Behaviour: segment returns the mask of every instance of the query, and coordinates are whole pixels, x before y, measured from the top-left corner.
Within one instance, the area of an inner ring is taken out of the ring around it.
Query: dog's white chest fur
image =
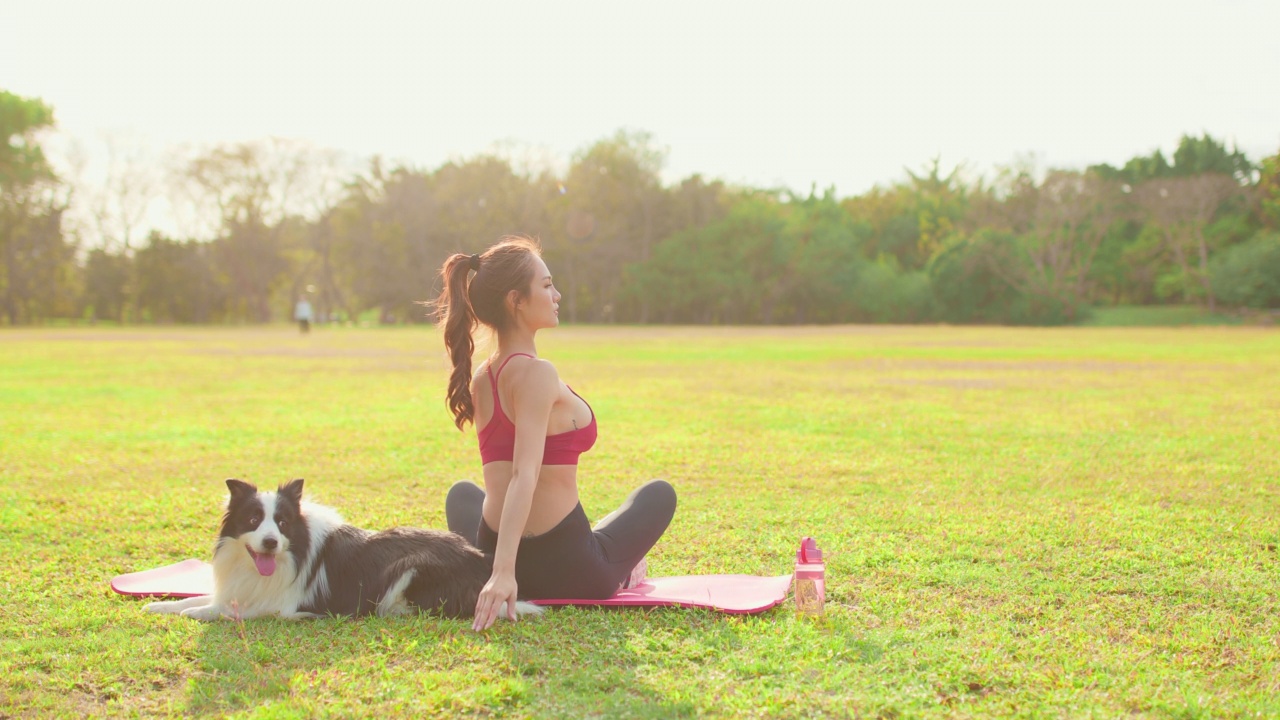
[[[328,533],[344,522],[337,512],[325,506],[302,503],[310,550],[303,567],[299,567],[292,553],[288,537],[275,521],[277,494],[268,492],[259,494],[262,518],[257,527],[236,537],[220,537],[213,556],[214,594],[181,600],[150,603],[143,608],[151,612],[177,614],[206,621],[222,618],[247,619],[276,615],[290,619],[316,617],[313,613],[299,612],[299,608],[327,590],[326,579],[322,569],[309,588],[304,575]],[[261,575],[253,553],[270,553],[275,567],[270,575]]]

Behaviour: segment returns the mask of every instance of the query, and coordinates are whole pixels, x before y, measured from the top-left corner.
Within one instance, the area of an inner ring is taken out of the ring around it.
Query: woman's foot
[[[629,589],[634,588],[643,583],[647,576],[647,559],[643,557],[632,570],[628,578],[622,585],[622,589]]]

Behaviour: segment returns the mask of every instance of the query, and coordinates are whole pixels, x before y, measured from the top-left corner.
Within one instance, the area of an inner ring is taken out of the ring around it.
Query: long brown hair
[[[511,290],[516,290],[521,298],[528,297],[534,270],[533,259],[540,256],[541,248],[535,239],[521,235],[508,235],[480,255],[454,254],[446,260],[441,270],[443,289],[436,303],[439,325],[443,327],[445,347],[451,358],[452,368],[446,400],[458,428],[463,429],[466,423],[474,421],[474,404],[470,389],[472,356],[475,347],[473,332],[480,322],[496,331],[503,331],[512,320],[504,300]]]

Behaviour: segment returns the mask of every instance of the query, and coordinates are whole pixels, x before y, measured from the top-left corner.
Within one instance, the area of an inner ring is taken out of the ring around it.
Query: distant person
[[[459,430],[470,421],[476,429],[483,468],[484,489],[466,480],[452,486],[445,501],[448,529],[462,535],[493,559],[493,571],[477,602],[472,629],[485,630],[495,622],[503,602],[539,598],[605,598],[644,579],[646,554],[666,530],[676,510],[676,493],[669,483],[656,479],[635,490],[620,507],[592,528],[579,500],[577,474],[578,456],[595,445],[598,422],[590,405],[561,381],[552,363],[537,356],[535,333],[557,326],[560,295],[533,239],[509,235],[480,255],[454,254],[443,265],[444,289],[437,302],[453,367],[446,398]],[[496,333],[497,350],[472,373],[473,330],[479,322]]]
[[[313,315],[313,310],[311,305],[306,297],[302,297],[298,301],[295,307],[294,316],[299,325],[299,329],[302,334],[309,334],[310,325]]]

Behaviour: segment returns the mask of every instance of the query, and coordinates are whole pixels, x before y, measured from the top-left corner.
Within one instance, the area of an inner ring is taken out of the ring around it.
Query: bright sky
[[[128,136],[155,148],[279,137],[304,140],[362,158],[377,154],[431,170],[449,159],[472,157],[502,142],[541,149],[565,165],[575,152],[621,128],[647,131],[669,151],[665,180],[674,181],[693,173],[755,186],[834,187],[842,197],[895,181],[939,155],[946,167],[965,161],[977,173],[1033,153],[1039,166],[1078,167],[1097,162],[1119,164],[1139,153],[1172,148],[1181,134],[1204,132],[1235,143],[1255,161],[1280,149],[1280,50],[1275,41],[1280,5],[1276,0],[1140,0],[872,2],[853,0],[610,3],[590,0],[559,2],[346,2],[43,0],[7,6],[0,50],[0,87],[53,105],[62,133],[85,143],[93,154],[106,133]]]

